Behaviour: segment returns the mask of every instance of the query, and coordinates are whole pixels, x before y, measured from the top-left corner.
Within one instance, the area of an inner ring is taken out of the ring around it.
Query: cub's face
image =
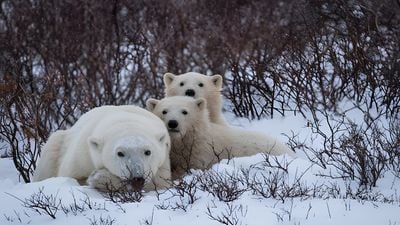
[[[145,184],[151,182],[151,178],[156,174],[168,155],[169,151],[169,138],[168,134],[159,135],[159,137],[150,138],[140,134],[138,135],[124,135],[117,138],[100,138],[90,137],[89,142],[90,148],[93,154],[99,155],[102,159],[105,168],[109,170],[113,174],[125,180],[131,181],[136,190],[141,190]]]
[[[190,97],[178,96],[173,97],[168,97],[161,100],[149,99],[146,103],[147,109],[152,112],[164,121],[169,133],[172,138],[177,137],[184,137],[188,131],[195,129],[197,124],[204,122],[204,110],[206,103],[203,98],[198,99],[194,99]]]
[[[221,90],[222,86],[222,76],[218,75],[208,76],[193,72],[189,72],[181,75],[175,75],[171,73],[166,73],[164,76],[164,83],[166,87],[165,91],[167,96],[185,96],[192,97],[196,99],[203,98],[208,99],[208,96],[213,95],[219,94]]]

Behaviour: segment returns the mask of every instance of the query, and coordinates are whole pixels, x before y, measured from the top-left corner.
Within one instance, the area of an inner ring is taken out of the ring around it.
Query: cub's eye
[[[150,156],[151,155],[151,151],[149,150],[147,150],[143,153],[147,156]]]
[[[203,83],[199,83],[198,85],[199,87],[203,87],[205,85]]]
[[[162,114],[166,115],[164,114],[167,114],[167,112],[168,111],[164,110],[163,109]]]
[[[123,152],[119,151],[118,150],[117,155],[120,157],[124,157],[125,155]]]
[[[182,110],[182,113],[183,115],[187,115],[188,113],[186,110]]]
[[[180,86],[184,86],[184,83],[182,82],[181,81]]]

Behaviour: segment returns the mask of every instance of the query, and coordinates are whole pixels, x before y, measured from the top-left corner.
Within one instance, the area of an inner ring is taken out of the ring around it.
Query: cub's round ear
[[[195,102],[200,111],[205,109],[206,105],[206,100],[203,98],[198,98],[200,99],[196,99]]]
[[[152,112],[156,106],[159,102],[161,100],[153,99],[155,98],[151,98],[147,100],[146,103],[146,109]]]
[[[222,76],[217,74],[218,75],[215,75],[211,76],[211,80],[214,85],[218,88],[222,88],[223,80]]]
[[[164,84],[168,86],[173,81],[175,77],[175,75],[171,73],[165,73],[163,77],[164,83]]]
[[[93,137],[89,137],[88,141],[89,147],[95,150],[100,151],[101,151],[103,143],[99,138]]]

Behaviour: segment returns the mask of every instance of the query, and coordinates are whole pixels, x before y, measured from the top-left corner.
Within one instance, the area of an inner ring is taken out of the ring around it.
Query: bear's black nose
[[[145,179],[142,177],[133,177],[131,181],[132,187],[134,190],[135,191],[140,191],[142,190],[145,183]]]
[[[195,91],[192,89],[188,89],[187,91],[186,89],[185,95],[188,96],[192,97],[195,96]]]
[[[168,127],[172,129],[173,129],[177,128],[178,124],[179,123],[175,120],[171,120],[169,121],[168,122]]]

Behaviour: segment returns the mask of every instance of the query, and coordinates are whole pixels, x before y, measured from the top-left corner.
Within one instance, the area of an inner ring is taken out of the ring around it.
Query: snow
[[[334,225],[338,224],[389,225],[400,224],[400,203],[399,180],[388,173],[378,182],[378,186],[365,194],[370,197],[363,200],[346,196],[346,188],[350,188],[354,193],[357,189],[357,184],[352,181],[317,176],[321,173],[328,173],[320,167],[310,162],[300,153],[299,157],[294,159],[287,156],[276,157],[277,161],[287,165],[288,173],[283,173],[284,180],[279,181],[280,187],[295,187],[298,182],[304,187],[318,187],[313,190],[322,192],[314,197],[301,196],[282,199],[270,197],[266,198],[250,189],[245,189],[247,184],[238,184],[244,191],[237,199],[230,202],[221,201],[205,190],[197,189],[194,195],[196,199],[193,204],[186,204],[186,209],[173,209],[175,206],[189,201],[188,195],[182,196],[177,195],[177,190],[173,189],[162,191],[158,194],[154,192],[145,193],[141,202],[133,202],[116,204],[106,199],[98,192],[86,186],[80,186],[74,179],[61,177],[49,179],[35,183],[25,184],[18,179],[18,175],[10,159],[6,158],[0,158],[0,224],[30,224],[34,225],[49,224],[96,224],[101,224],[99,219],[114,222],[108,224],[166,224],[181,225],[185,224],[212,225],[222,224],[212,218],[221,218],[225,215],[240,224],[256,225],[260,224],[271,224]],[[312,135],[307,125],[307,119],[294,115],[287,115],[283,118],[276,118],[268,120],[250,121],[227,115],[231,124],[246,129],[264,132],[285,142],[288,138],[284,135],[298,134],[299,138],[315,145],[321,144],[318,140],[311,141]],[[278,170],[265,166],[265,156],[259,154],[254,156],[223,160],[208,171],[193,170],[191,175],[187,175],[184,179],[187,183],[212,173],[217,174],[221,177],[241,176],[242,171],[248,171],[248,177],[259,181],[264,178],[269,178]],[[45,214],[40,214],[23,206],[20,200],[27,199],[41,189],[46,196],[52,196],[64,206],[71,206],[75,201],[82,205],[89,200],[91,207],[85,206],[84,210],[74,213],[65,213],[60,209],[56,214],[56,220]],[[336,194],[328,194],[321,191],[331,187],[339,187],[340,191]],[[275,158],[271,158],[271,164],[276,165]],[[335,168],[326,168],[334,172]],[[385,201],[384,196],[392,201]],[[196,186],[201,186],[199,181]],[[373,196],[377,197],[371,200]]]

